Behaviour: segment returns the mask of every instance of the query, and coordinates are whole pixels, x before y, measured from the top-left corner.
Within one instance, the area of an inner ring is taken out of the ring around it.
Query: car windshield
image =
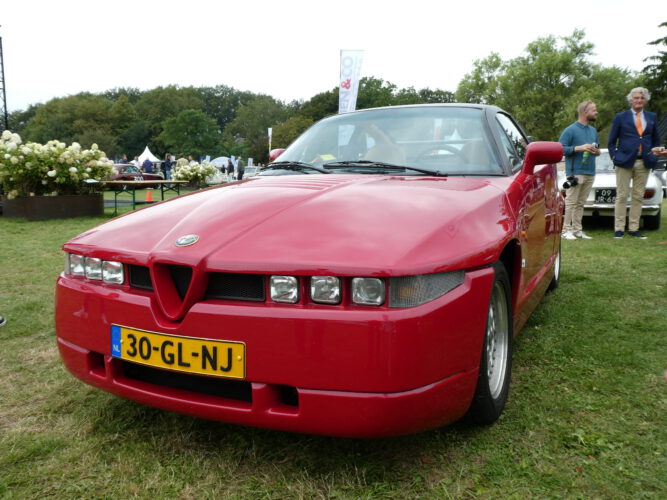
[[[407,175],[501,175],[502,170],[490,147],[482,110],[468,107],[427,106],[385,108],[339,115],[318,122],[295,141],[278,159],[279,164],[272,168],[289,165],[292,173],[318,174],[325,170],[335,173],[383,173]]]
[[[595,163],[596,172],[613,172],[615,169],[612,161],[609,154],[608,150],[603,149],[598,157],[596,158]]]

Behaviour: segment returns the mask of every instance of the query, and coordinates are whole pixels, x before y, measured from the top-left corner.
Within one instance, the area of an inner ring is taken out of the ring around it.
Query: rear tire
[[[494,280],[489,301],[487,321],[484,337],[476,389],[469,412],[470,417],[479,424],[490,424],[494,422],[500,417],[508,397],[511,374],[512,355],[513,323],[511,313],[511,295],[508,275],[502,263],[494,263]]]

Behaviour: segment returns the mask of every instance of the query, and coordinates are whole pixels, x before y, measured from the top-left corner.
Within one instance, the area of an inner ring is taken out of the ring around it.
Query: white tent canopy
[[[147,159],[149,159],[153,163],[161,161],[159,159],[152,154],[148,147],[147,145],[144,151],[138,158],[138,160],[141,164]]]
[[[224,156],[222,156],[214,159],[209,162],[213,165],[218,168],[226,167],[228,161],[228,157]]]

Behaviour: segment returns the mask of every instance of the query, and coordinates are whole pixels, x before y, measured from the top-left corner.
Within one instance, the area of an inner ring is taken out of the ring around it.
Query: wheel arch
[[[511,300],[512,310],[514,314],[514,306],[517,302],[518,286],[520,282],[521,262],[521,251],[517,240],[510,240],[500,254],[498,261],[502,263],[506,270],[509,278],[511,291]]]

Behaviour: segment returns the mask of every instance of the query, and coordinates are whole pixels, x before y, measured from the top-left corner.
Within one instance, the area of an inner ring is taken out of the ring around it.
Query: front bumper
[[[89,384],[134,401],[151,406],[192,416],[238,424],[268,428],[276,430],[337,436],[373,438],[413,433],[445,425],[463,416],[469,407],[477,378],[477,371],[464,372],[417,389],[395,393],[371,393],[298,388],[298,400],[285,400],[284,386],[249,381],[250,400],[216,396],[161,386],[126,375],[124,362],[106,355],[101,355],[58,339],[58,346],[63,363],[78,378]]]
[[[468,272],[462,286],[425,305],[409,309],[344,308],[276,306],[265,304],[224,304],[210,300],[195,305],[180,324],[168,322],[155,311],[155,302],[148,292],[138,293],[60,276],[56,292],[56,322],[57,342],[64,364],[74,375],[89,384],[143,404],[202,418],[287,431],[354,437],[378,437],[412,433],[445,425],[465,415],[474,394],[494,270],[486,268]],[[109,327],[115,323],[176,335],[245,342],[247,362],[245,381],[189,375],[140,366],[111,356]]]
[[[614,216],[614,205],[604,204],[585,204],[583,215],[586,216]],[[654,204],[647,204],[642,206],[641,216],[655,216],[659,211],[662,205]],[[627,205],[627,212],[631,208]]]

